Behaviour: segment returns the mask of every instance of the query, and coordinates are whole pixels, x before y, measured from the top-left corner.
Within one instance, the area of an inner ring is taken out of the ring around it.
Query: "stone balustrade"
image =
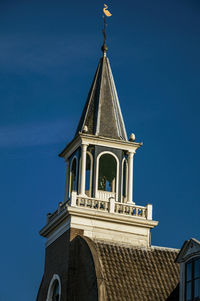
[[[64,211],[68,206],[72,207],[76,207],[95,210],[119,215],[130,216],[141,218],[149,220],[152,220],[152,205],[150,204],[144,207],[143,206],[139,206],[132,204],[115,202],[115,199],[111,197],[108,201],[106,200],[99,199],[95,198],[91,198],[87,196],[81,196],[76,194],[76,192],[72,192],[71,198],[68,202],[60,203],[59,204],[58,208],[54,213],[50,214],[47,215],[47,223],[51,222],[54,218]]]
[[[76,203],[76,204],[78,207],[82,207],[104,211],[108,212],[109,210],[109,201],[92,198],[86,197],[81,197],[77,196]]]
[[[97,198],[103,200],[109,200],[110,198],[114,198],[115,200],[116,196],[116,193],[114,192],[104,191],[98,190],[97,193]]]
[[[115,203],[115,208],[114,212],[119,214],[123,214],[131,216],[135,216],[140,217],[147,218],[147,207],[138,206],[124,203]]]

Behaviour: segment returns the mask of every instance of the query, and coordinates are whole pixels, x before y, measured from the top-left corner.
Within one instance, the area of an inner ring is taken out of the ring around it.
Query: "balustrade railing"
[[[115,199],[116,198],[116,194],[115,192],[111,192],[107,191],[97,190],[97,198],[102,200],[106,200],[108,201],[111,197]]]
[[[101,200],[93,198],[83,197],[77,197],[76,201],[76,205],[80,207],[83,207],[93,209],[104,211],[109,211],[109,201]]]
[[[135,216],[140,217],[147,218],[147,208],[145,207],[122,203],[115,203],[115,213],[123,214],[131,216]]]
[[[68,207],[79,207],[101,211],[109,213],[118,214],[127,216],[131,216],[141,218],[149,220],[152,220],[152,206],[153,205],[149,204],[145,207],[141,206],[137,206],[133,204],[131,204],[115,202],[115,199],[111,197],[109,200],[104,200],[95,198],[91,198],[86,196],[82,196],[76,195],[77,194],[73,191],[69,202],[59,203],[58,209],[53,213],[47,215],[47,224],[51,221]]]

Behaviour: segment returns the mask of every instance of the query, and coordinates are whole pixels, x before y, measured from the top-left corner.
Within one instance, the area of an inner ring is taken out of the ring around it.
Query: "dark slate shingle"
[[[88,134],[123,140],[127,141],[127,136],[125,127],[116,90],[109,61],[107,57],[102,57],[100,60],[88,97],[86,102],[76,131],[75,136],[80,132],[83,132],[84,126],[88,126]]]

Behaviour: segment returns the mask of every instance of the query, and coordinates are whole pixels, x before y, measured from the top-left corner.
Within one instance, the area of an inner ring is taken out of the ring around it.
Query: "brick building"
[[[130,300],[139,301],[150,301],[179,300],[179,264],[174,262],[179,250],[151,246],[150,230],[159,224],[152,219],[152,205],[148,204],[144,207],[133,203],[133,159],[137,150],[143,144],[135,142],[135,135],[131,134],[128,140],[109,60],[106,55],[107,48],[104,42],[102,49],[103,55],[100,59],[89,94],[73,139],[59,155],[66,161],[66,174],[65,197],[64,201],[58,204],[57,210],[51,214],[48,214],[46,224],[39,233],[46,238],[46,244],[44,273],[38,293],[37,301],[93,301],[97,300],[106,301],[126,301]]]

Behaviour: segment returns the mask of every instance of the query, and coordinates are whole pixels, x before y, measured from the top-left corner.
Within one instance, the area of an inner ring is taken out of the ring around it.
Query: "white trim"
[[[116,160],[117,165],[116,178],[116,193],[115,200],[119,199],[118,198],[118,189],[119,173],[119,162],[118,157],[112,152],[108,151],[104,151],[100,153],[97,157],[96,162],[97,162],[96,169],[96,182],[95,193],[95,197],[97,197],[98,193],[98,184],[99,168],[99,160],[101,156],[105,154],[109,154],[115,158]]]
[[[46,301],[52,301],[52,297],[54,286],[55,281],[57,280],[59,284],[59,301],[61,300],[61,281],[59,276],[60,275],[54,274],[50,282],[48,290],[47,297]]]
[[[69,183],[68,196],[70,199],[71,195],[71,171],[74,159],[76,160],[76,182],[78,179],[77,178],[78,164],[78,159],[76,155],[74,155],[71,161],[70,168],[69,179]]]
[[[88,151],[86,153],[86,166],[87,164],[87,154],[89,155],[90,159],[90,178],[89,182],[90,180],[89,187],[89,195],[90,193],[89,197],[93,196],[92,195],[92,182],[93,168],[93,158],[92,154]]]
[[[80,177],[79,176],[80,182],[80,189],[79,194],[84,195],[85,195],[85,187],[86,171],[86,156],[88,144],[82,144],[81,147],[81,168],[79,173]]]
[[[128,152],[128,189],[127,202],[129,203],[131,203],[136,204],[133,201],[133,162],[134,154],[136,153],[132,152]]]
[[[121,179],[121,200],[124,204],[124,201],[125,199],[127,203],[128,189],[128,163],[126,158],[123,158],[122,163]],[[126,186],[125,188],[126,198],[124,198],[123,193],[124,177],[123,178],[124,168],[124,162],[126,162],[126,176],[125,174],[126,180]]]
[[[144,144],[142,143],[132,142],[128,141],[111,138],[99,136],[95,137],[94,135],[83,133],[79,133],[79,134],[76,139],[75,139],[64,149],[60,155],[62,158],[63,156],[66,161],[83,143],[90,144],[99,145],[107,147],[111,147],[117,149],[128,151],[134,151],[134,152]]]

